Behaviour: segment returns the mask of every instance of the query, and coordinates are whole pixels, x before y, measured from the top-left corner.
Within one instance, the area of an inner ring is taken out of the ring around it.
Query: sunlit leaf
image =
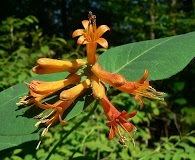
[[[103,53],[99,58],[99,61],[103,68],[110,71],[114,73],[119,73],[125,76],[129,80],[135,80],[139,79],[143,74],[145,69],[149,69],[149,80],[159,80],[163,79],[168,78],[182,70],[195,56],[195,44],[194,46],[195,38],[195,32],[191,32],[186,34],[175,36],[164,38],[153,40],[144,41],[135,43],[128,44],[112,48]]]

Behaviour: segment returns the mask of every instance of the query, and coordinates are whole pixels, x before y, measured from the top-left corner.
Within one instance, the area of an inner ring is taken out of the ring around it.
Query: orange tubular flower
[[[67,90],[62,91],[60,95],[60,99],[63,101],[68,101],[76,98],[80,95],[88,88],[89,88],[91,83],[89,79],[87,79],[85,80],[79,84]]]
[[[125,84],[126,80],[124,76],[123,78],[123,76],[118,74],[114,74],[102,69],[102,67],[97,63],[96,63],[92,66],[91,70],[98,78],[104,82],[109,84],[110,85],[114,87],[119,87]]]
[[[42,131],[41,137],[45,136],[45,135],[48,131],[49,127],[53,126],[58,120],[59,120],[62,125],[66,125],[68,123],[63,120],[62,121],[62,116],[64,112],[72,103],[72,101],[60,101],[56,103],[51,105],[52,104],[44,104],[47,109],[45,110],[40,114],[34,117],[35,118],[40,118],[40,119],[35,125],[37,128],[40,124],[44,123],[47,127]],[[52,111],[47,115],[41,118],[41,116],[45,113],[49,111],[50,110]],[[37,149],[39,148],[41,141],[42,140],[40,140],[36,148]]]
[[[35,118],[39,118],[46,112],[50,110],[52,110],[49,114],[40,119],[41,120],[34,125],[37,126],[42,123],[46,123],[45,124],[47,127],[48,128],[53,125],[59,120],[62,125],[64,125],[68,123],[62,120],[63,111],[64,112],[72,103],[72,101],[60,101],[54,104],[50,104],[46,103],[45,105],[47,109],[42,112],[42,113],[36,116],[35,117]]]
[[[129,132],[133,131],[132,130],[136,131],[136,127],[131,123],[126,120],[129,118],[131,118],[135,116],[137,112],[137,110],[136,110],[129,114],[125,111],[119,112],[111,103],[105,95],[101,100],[100,98],[100,102],[103,107],[105,113],[109,121],[105,124],[110,127],[110,132],[108,138],[110,140],[112,140],[114,137],[116,132],[118,134],[120,139],[119,142],[124,145],[125,145],[125,141],[127,140],[121,133],[120,128],[119,130],[118,125],[125,131],[128,133],[133,142],[134,143],[133,139],[130,134]]]
[[[43,123],[47,126],[43,131],[41,135],[42,138],[47,132],[50,126],[54,125],[58,120],[59,120],[62,125],[66,125],[68,123],[62,120],[62,116],[65,110],[74,102],[76,98],[84,92],[90,85],[90,81],[88,78],[81,83],[76,86],[62,92],[61,91],[60,98],[61,100],[58,102],[54,104],[49,104],[47,103],[38,105],[42,108],[47,109],[40,114],[36,116],[35,117],[35,118],[39,118],[46,112],[50,110],[52,110],[49,114],[40,119],[40,120],[34,125],[38,127],[41,123]],[[38,148],[41,142],[42,141],[40,141],[37,147]]]
[[[73,38],[79,36],[80,36],[77,41],[77,44],[86,44],[87,55],[87,59],[89,64],[94,64],[96,61],[97,60],[95,55],[97,46],[97,44],[101,45],[104,48],[108,48],[108,43],[106,39],[100,37],[107,31],[111,29],[106,25],[103,25],[99,26],[96,30],[96,16],[91,13],[93,12],[89,12],[89,21],[87,20],[83,20],[82,22],[84,29],[78,29],[73,32],[72,36]]]
[[[128,81],[123,85],[117,88],[118,89],[125,92],[135,95],[135,98],[134,98],[136,101],[139,100],[141,105],[140,106],[141,110],[143,107],[143,102],[141,98],[142,96],[144,97],[160,100],[164,100],[164,99],[157,96],[161,96],[165,93],[161,92],[158,92],[153,88],[149,85],[149,81],[146,80],[148,76],[148,70],[145,70],[145,72],[143,76],[140,80],[134,82]]]
[[[44,105],[41,105],[40,101],[47,97],[51,95],[61,89],[71,84],[75,84],[79,82],[81,78],[81,75],[74,74],[70,74],[66,79],[57,81],[49,82],[40,81],[36,80],[31,81],[31,82],[28,87],[29,87],[29,89],[30,95],[23,97],[18,104],[18,105],[29,104],[35,103],[38,106],[42,108],[44,108]]]
[[[41,58],[37,60],[37,64],[38,64],[37,66],[33,67],[32,71],[38,74],[47,74],[51,73],[62,72],[66,71],[72,73],[74,73],[84,65],[87,63],[81,59],[77,59],[71,62],[72,61],[66,61],[53,59],[47,58]]]

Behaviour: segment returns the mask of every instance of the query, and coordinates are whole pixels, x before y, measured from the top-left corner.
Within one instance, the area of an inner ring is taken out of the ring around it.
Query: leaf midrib
[[[114,72],[114,73],[118,73],[124,68],[126,68],[124,67],[130,64],[130,63],[137,59],[144,54],[149,51],[162,44],[169,41],[170,40],[171,40],[178,37],[179,36],[173,36],[175,37],[171,37],[164,41],[159,43],[156,45],[155,45],[152,47],[146,50],[142,53],[132,59],[123,65]],[[131,45],[133,46],[132,47],[130,51],[129,51],[130,53],[136,43],[135,43]]]

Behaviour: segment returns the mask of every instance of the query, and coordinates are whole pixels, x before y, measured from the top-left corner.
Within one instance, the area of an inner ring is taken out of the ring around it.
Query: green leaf
[[[46,45],[41,47],[41,52],[46,53],[50,52],[49,51],[49,46]]]
[[[21,97],[27,94],[28,90],[25,84],[20,83],[12,87],[1,92],[0,93],[0,102],[1,100],[0,111],[0,150],[6,149],[12,147],[17,146],[25,142],[36,140],[39,140],[39,134],[42,130],[37,131],[35,124],[38,120],[33,118],[33,117],[41,112],[38,108],[34,107],[24,113],[24,111],[28,108],[19,106],[19,107],[15,104],[19,101],[19,97]],[[72,106],[70,106],[65,114],[65,119],[66,121],[74,117],[80,113],[81,113],[84,107],[87,107],[92,101],[94,99],[87,95],[88,96],[78,98],[78,100],[74,102]],[[39,75],[25,81],[27,82],[31,82],[29,81],[33,79],[49,81],[64,79],[67,75],[67,73],[55,73],[57,74]]]
[[[108,146],[107,144],[103,144],[98,141],[89,141],[91,142],[86,142],[84,145],[89,148],[93,150],[97,150],[99,147],[100,151],[104,151],[111,152],[113,149],[109,147]]]
[[[0,144],[0,150],[16,146],[23,143],[27,141],[36,140],[38,140],[38,134],[33,134],[34,131],[36,131],[36,127],[34,125],[36,122],[36,120],[32,118],[28,118],[23,116],[23,112],[25,109],[23,108],[19,110],[18,111],[18,106],[16,106],[17,101],[18,103],[19,97],[20,97],[24,95],[24,93],[27,93],[27,88],[22,84],[18,84],[2,92],[1,93],[0,102],[1,100],[0,111]]]
[[[33,141],[35,140],[39,140],[39,134],[35,133],[24,135],[23,134],[19,135],[2,135],[2,131],[0,137],[0,151],[6,149],[17,146],[24,143],[25,142]],[[29,124],[28,122],[27,124]]]
[[[195,144],[195,137],[192,136],[188,136],[187,138],[191,143]]]
[[[141,78],[143,74],[145,69],[149,69],[149,80],[159,80],[168,78],[182,70],[195,56],[195,44],[194,46],[195,38],[195,32],[191,32],[186,34],[175,36],[164,38],[133,43],[120,46],[112,48],[103,53],[99,58],[99,62],[102,67],[107,70],[114,73],[118,73],[123,75],[129,80],[136,80]]]

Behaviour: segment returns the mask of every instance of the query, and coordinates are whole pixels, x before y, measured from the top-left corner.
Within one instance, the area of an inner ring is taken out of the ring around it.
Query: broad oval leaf
[[[149,69],[149,80],[159,80],[168,78],[182,70],[195,56],[195,32],[191,32],[186,34],[175,36],[164,38],[133,43],[120,46],[112,48],[104,52],[99,58],[99,62],[103,68],[113,73],[118,73],[123,75],[129,80],[135,80],[140,79],[143,74],[145,69]]]

